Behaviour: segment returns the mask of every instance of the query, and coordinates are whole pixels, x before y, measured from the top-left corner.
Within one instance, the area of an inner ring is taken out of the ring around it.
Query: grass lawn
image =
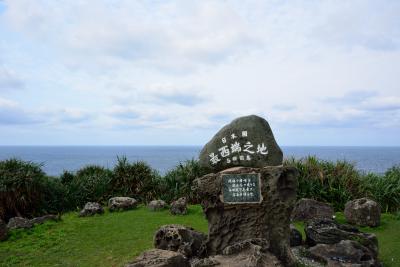
[[[85,218],[78,218],[76,213],[63,214],[61,222],[50,222],[36,226],[31,230],[17,230],[12,232],[10,238],[4,242],[0,242],[0,266],[122,266],[133,259],[143,251],[153,247],[153,236],[156,230],[162,225],[175,223],[190,226],[200,231],[207,232],[207,222],[204,217],[200,206],[190,206],[186,216],[171,216],[168,210],[157,212],[152,212],[143,207],[130,211],[115,213],[107,213]]]
[[[61,222],[50,222],[36,226],[30,230],[13,230],[10,237],[6,242],[0,242],[0,266],[122,266],[145,250],[153,247],[152,240],[154,232],[162,225],[175,223],[190,226],[200,231],[207,232],[207,223],[203,216],[201,206],[190,206],[188,216],[171,216],[168,210],[158,212],[150,212],[143,206],[135,210],[117,213],[108,213],[86,218],[78,218],[76,213],[70,213],[63,215]],[[363,231],[376,233],[379,239],[381,258],[386,266],[400,266],[400,218],[385,213],[382,217],[382,225],[377,228],[362,228]],[[338,220],[343,222],[343,214],[337,213]],[[296,225],[301,228],[301,223]]]

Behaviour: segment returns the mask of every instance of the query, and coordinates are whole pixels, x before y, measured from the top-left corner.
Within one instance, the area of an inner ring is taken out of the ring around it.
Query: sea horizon
[[[44,171],[49,175],[58,176],[65,171],[69,171],[73,172],[87,165],[98,165],[107,168],[113,168],[117,161],[117,157],[126,156],[129,161],[144,161],[160,173],[164,174],[182,162],[192,159],[197,159],[199,153],[202,147],[201,145],[0,145],[0,160],[12,158],[16,158],[41,164]],[[282,145],[281,148],[284,154],[284,158],[289,158],[293,157],[297,159],[303,158],[309,156],[315,156],[323,160],[333,161],[344,160],[355,164],[356,168],[362,172],[383,173],[388,169],[392,167],[400,164],[400,146],[322,146],[300,145]]]

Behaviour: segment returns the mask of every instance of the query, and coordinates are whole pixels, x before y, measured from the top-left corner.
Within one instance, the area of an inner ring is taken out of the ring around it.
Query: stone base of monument
[[[226,247],[220,255],[211,256],[207,258],[193,260],[191,264],[192,267],[220,266],[233,267],[249,266],[260,267],[276,267],[283,266],[281,262],[268,250],[269,246],[268,242],[264,239],[250,239],[248,240],[242,241],[230,246]]]
[[[292,167],[273,166],[261,168],[241,167],[235,167],[216,173],[212,173],[199,178],[194,181],[194,188],[202,202],[202,206],[208,222],[209,229],[206,247],[208,256],[223,255],[226,249],[246,240],[257,239],[265,240],[261,244],[261,249],[268,252],[281,262],[283,266],[295,266],[295,259],[290,249],[290,216],[296,200],[298,170]]]

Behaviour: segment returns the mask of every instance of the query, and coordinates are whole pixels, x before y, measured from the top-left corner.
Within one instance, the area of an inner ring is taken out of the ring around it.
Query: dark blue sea
[[[201,147],[197,146],[0,146],[0,160],[16,157],[25,160],[43,164],[43,170],[50,175],[59,175],[65,170],[74,171],[86,165],[92,164],[101,165],[105,167],[112,168],[115,164],[117,160],[117,156],[125,156],[131,161],[144,161],[148,163],[162,174],[171,169],[179,163],[193,158],[197,158]],[[313,155],[322,159],[335,161],[344,159],[356,164],[357,168],[365,172],[383,173],[389,168],[395,165],[400,165],[400,147],[331,147],[309,146],[283,146],[284,157],[290,157],[301,158],[309,155]]]

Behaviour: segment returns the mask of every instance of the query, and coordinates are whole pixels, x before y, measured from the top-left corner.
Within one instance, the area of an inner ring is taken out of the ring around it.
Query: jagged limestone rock
[[[302,198],[296,204],[292,213],[292,221],[306,221],[311,219],[322,218],[332,219],[333,215],[334,215],[334,211],[333,207],[329,204],[318,201],[312,199]]]
[[[22,228],[26,229],[34,227],[33,226],[33,222],[32,224],[31,220],[21,217],[14,217],[10,219],[7,225],[8,229],[15,229]]]
[[[204,252],[204,247],[207,236],[200,232],[196,231],[192,228],[179,225],[173,224],[171,225],[165,225],[160,227],[156,232],[154,238],[154,246],[155,248],[168,250],[180,252],[185,256],[189,258],[202,256]]]
[[[346,203],[344,213],[346,219],[348,223],[357,225],[361,226],[365,226],[376,227],[380,225],[381,209],[378,203],[370,199],[366,198],[360,198]]]
[[[184,197],[182,197],[177,200],[172,202],[171,204],[170,211],[172,215],[183,215],[187,214],[187,204],[188,206],[187,199]]]
[[[319,244],[309,249],[309,256],[317,260],[322,261],[329,266],[355,266],[376,267],[381,266],[377,259],[376,255],[367,248],[363,246],[359,243],[355,241],[347,240],[343,240],[338,243],[334,244]]]
[[[244,266],[251,267],[284,267],[281,261],[274,255],[269,251],[269,245],[267,241],[263,239],[252,239],[239,242],[230,246],[226,247],[221,255],[216,255],[209,258],[212,264],[223,267],[240,267]],[[207,266],[206,264],[201,266]]]
[[[190,267],[188,259],[184,257],[181,253],[176,252],[167,250],[156,249],[152,249],[144,252],[132,262],[124,266],[127,267],[183,267]]]
[[[87,202],[82,210],[80,211],[79,216],[82,217],[92,216],[96,214],[103,214],[104,212],[103,208],[102,207],[99,203],[93,202]]]
[[[108,206],[110,211],[121,211],[133,209],[138,205],[138,201],[136,199],[128,197],[112,197],[114,198],[110,198],[108,202]]]
[[[165,201],[161,200],[152,200],[147,206],[149,210],[154,211],[158,211],[163,209],[167,206],[166,205]]]

